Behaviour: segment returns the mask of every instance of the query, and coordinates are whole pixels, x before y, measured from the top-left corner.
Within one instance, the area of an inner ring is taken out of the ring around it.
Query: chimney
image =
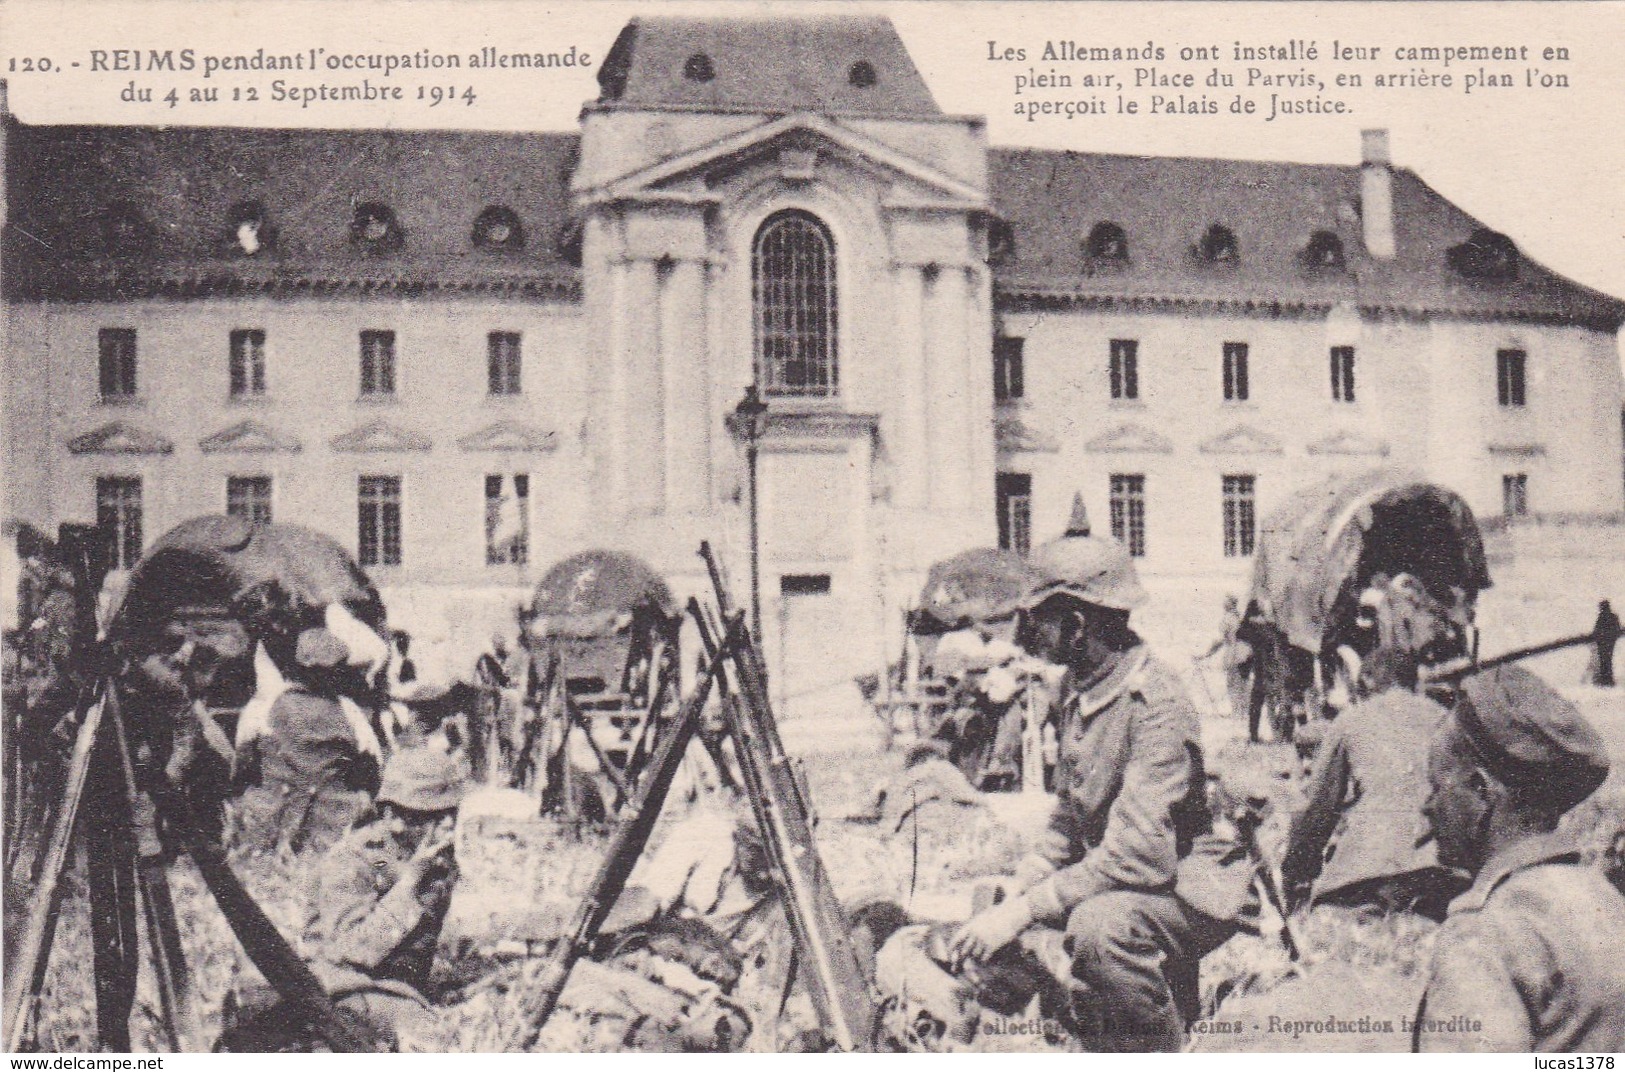
[[[1369,254],[1377,260],[1391,260],[1395,255],[1395,237],[1393,211],[1392,178],[1388,131],[1384,129],[1362,130],[1361,210],[1364,243]]]

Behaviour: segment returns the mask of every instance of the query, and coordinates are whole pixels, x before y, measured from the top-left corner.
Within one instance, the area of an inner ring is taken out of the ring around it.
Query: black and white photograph
[[[3,1048],[8,1054],[491,1053],[1625,1053],[1625,700],[1615,680],[1625,573],[1625,4],[577,0],[6,0],[0,7],[0,611],[3,641]]]

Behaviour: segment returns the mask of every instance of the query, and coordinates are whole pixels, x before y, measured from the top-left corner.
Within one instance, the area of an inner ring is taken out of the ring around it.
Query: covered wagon
[[[522,642],[530,658],[525,721],[517,730],[513,779],[542,793],[544,807],[587,819],[612,815],[629,796],[632,785],[656,747],[663,727],[660,708],[677,690],[680,614],[668,586],[649,566],[633,556],[609,550],[589,550],[553,565],[537,585],[527,608]]]
[[[1472,657],[1477,651],[1475,612],[1478,593],[1490,586],[1481,532],[1470,508],[1458,493],[1409,471],[1385,469],[1329,481],[1297,492],[1265,519],[1261,528],[1245,615],[1257,647],[1251,703],[1267,708],[1278,737],[1290,737],[1296,724],[1328,713],[1367,689],[1392,683],[1394,675],[1413,682],[1419,667],[1436,667]]]

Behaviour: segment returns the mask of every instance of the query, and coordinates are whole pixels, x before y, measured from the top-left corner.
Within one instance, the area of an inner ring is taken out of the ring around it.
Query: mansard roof
[[[888,18],[868,16],[826,16],[811,18],[694,18],[657,16],[633,18],[624,28],[599,69],[600,105],[769,112],[812,111],[839,114],[923,118],[943,115]]]
[[[568,181],[580,139],[577,134],[373,130],[339,131],[261,129],[29,126],[13,123],[9,128],[7,282],[34,297],[86,298],[348,290],[422,291],[472,289],[571,299],[579,289],[578,276],[558,241],[569,223]],[[474,222],[489,207],[507,208],[518,217],[524,237],[523,248],[477,246]],[[369,244],[356,235],[359,211],[374,205],[388,209],[399,227],[399,244]],[[238,216],[248,207],[263,216],[261,248],[249,255],[236,241]],[[109,243],[109,221],[131,221],[121,243]]]
[[[1361,167],[1212,159],[1129,156],[1048,150],[990,149],[988,186],[999,214],[1010,226],[1011,247],[995,269],[995,288],[1002,307],[1078,305],[1147,309],[1207,308],[1240,312],[1323,312],[1337,303],[1351,303],[1371,313],[1430,314],[1574,324],[1613,332],[1625,319],[1625,303],[1571,281],[1520,255],[1515,279],[1470,278],[1450,266],[1450,251],[1487,228],[1406,169],[1392,169],[1396,256],[1387,262],[1370,257],[1362,240]],[[1125,231],[1126,258],[1089,256],[1088,237],[1100,223],[1113,223]],[[1201,258],[1203,239],[1218,225],[1235,236],[1236,256],[1218,264]],[[1335,236],[1342,248],[1342,266],[1315,263],[1305,253],[1317,231]]]
[[[568,188],[581,137],[575,133],[28,126],[8,123],[6,284],[13,297],[80,300],[237,295],[492,293],[544,300],[580,300],[579,240]],[[1450,261],[1484,225],[1402,168],[1392,171],[1396,257],[1385,262],[1368,256],[1362,239],[1359,166],[1128,156],[1031,149],[991,149],[987,189],[1003,222],[994,296],[1004,309],[1068,307],[1318,316],[1341,304],[1371,315],[1437,315],[1567,324],[1614,332],[1625,319],[1625,303],[1580,285],[1518,255],[1516,276],[1498,279],[1464,276]],[[623,35],[627,80],[617,106],[800,108],[808,111],[940,114],[886,19],[841,17],[805,20],[636,19]],[[236,242],[235,222],[248,207],[263,215],[262,248],[250,255]],[[490,208],[518,222],[518,238],[475,240]],[[382,242],[357,237],[363,214],[381,209],[396,226]],[[695,49],[708,49],[714,78],[690,86],[681,69]],[[1235,257],[1204,261],[1200,254],[1217,226],[1233,234]],[[869,57],[878,81],[861,93],[847,78],[857,57]],[[1325,250],[1329,236],[1342,251],[1328,263],[1307,253]],[[661,70],[683,84],[662,89]]]

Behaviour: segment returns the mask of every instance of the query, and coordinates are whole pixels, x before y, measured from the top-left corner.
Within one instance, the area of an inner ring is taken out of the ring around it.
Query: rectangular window
[[[1110,478],[1109,512],[1112,535],[1126,546],[1132,557],[1144,557],[1146,553],[1145,477],[1141,475],[1112,474]]]
[[[102,401],[135,398],[137,388],[137,367],[136,330],[126,328],[106,328],[99,331],[98,340],[99,364],[99,391]]]
[[[382,396],[393,395],[396,390],[396,340],[394,331],[368,330],[360,334],[361,363],[360,374],[362,396]]]
[[[997,517],[999,547],[1026,555],[1031,549],[1031,478],[1030,474],[1000,473],[996,477]]]
[[[111,544],[109,560],[113,569],[132,569],[140,557],[143,546],[142,480],[138,477],[99,477],[96,481],[97,522]]]
[[[232,476],[227,478],[227,515],[241,517],[256,525],[269,525],[272,521],[272,478],[267,476]]]
[[[486,565],[521,565],[528,562],[530,527],[529,481],[528,474],[491,474],[484,477],[485,504]]]
[[[1224,557],[1250,557],[1254,552],[1256,531],[1255,479],[1254,475],[1227,475],[1222,477]]]
[[[516,332],[495,331],[488,334],[488,392],[492,395],[518,395],[522,393],[522,382],[521,335]]]
[[[1332,398],[1334,402],[1355,403],[1355,349],[1351,346],[1335,346],[1330,349],[1330,373]]]
[[[1137,340],[1115,339],[1110,341],[1110,363],[1109,372],[1111,399],[1116,400],[1134,400],[1139,398],[1138,381]]]
[[[1528,487],[1527,474],[1522,473],[1504,474],[1502,479],[1503,495],[1503,515],[1508,518],[1522,517],[1528,515],[1528,502],[1527,493]]]
[[[1526,371],[1527,355],[1523,349],[1504,349],[1497,351],[1497,369],[1498,403],[1504,407],[1521,407],[1526,405]]]
[[[994,385],[996,402],[1004,402],[1018,400],[1024,397],[1024,338],[998,337],[994,341]]]
[[[1248,343],[1226,342],[1223,346],[1223,396],[1225,401],[1247,401],[1249,397]]]
[[[264,395],[266,388],[265,357],[265,331],[257,329],[237,329],[230,332],[229,340],[230,384],[230,395],[234,398]]]
[[[363,567],[396,566],[402,564],[402,478],[391,476],[361,476],[358,482],[358,514],[359,518],[358,549],[359,562]]]

